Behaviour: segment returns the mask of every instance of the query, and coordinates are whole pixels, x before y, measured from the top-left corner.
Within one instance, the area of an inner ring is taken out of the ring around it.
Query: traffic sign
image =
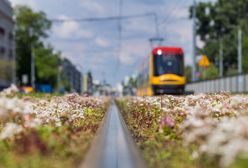
[[[199,61],[198,64],[200,67],[208,67],[210,64],[210,62],[207,56],[205,55],[203,55]]]

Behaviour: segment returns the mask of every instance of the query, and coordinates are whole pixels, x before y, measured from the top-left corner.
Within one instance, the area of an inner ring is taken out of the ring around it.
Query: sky
[[[49,32],[50,37],[46,41],[54,46],[55,50],[62,52],[62,56],[67,58],[78,67],[82,74],[91,71],[94,79],[101,81],[105,80],[109,83],[114,86],[128,76],[133,75],[141,63],[150,54],[152,47],[148,39],[156,36],[155,18],[152,14],[142,17],[122,20],[121,27],[121,39],[119,32],[120,23],[118,20],[91,22],[75,22],[75,21],[59,23],[53,23],[52,29]],[[185,54],[185,61],[186,65],[192,64],[192,20],[189,19],[189,6],[193,4],[193,0],[122,0],[122,16],[142,14],[155,13],[158,17],[158,24],[160,35],[164,40],[163,45],[168,46],[172,46],[183,47]],[[36,11],[44,11],[49,19],[95,18],[100,17],[118,16],[120,13],[120,0],[10,0],[13,6],[23,4],[30,6]],[[199,46],[203,45],[198,39],[197,45]],[[203,1],[216,1],[214,0],[200,0]]]

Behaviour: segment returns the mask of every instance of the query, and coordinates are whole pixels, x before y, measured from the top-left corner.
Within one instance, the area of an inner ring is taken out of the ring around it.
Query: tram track
[[[115,104],[113,103],[110,108],[104,121],[99,131],[97,136],[92,144],[91,148],[80,168],[146,168],[146,165],[139,152],[124,121]]]

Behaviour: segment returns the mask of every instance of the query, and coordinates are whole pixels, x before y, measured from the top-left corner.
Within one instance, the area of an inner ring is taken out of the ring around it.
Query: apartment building
[[[10,84],[15,82],[15,48],[14,31],[14,27],[15,23],[13,19],[13,10],[9,1],[5,0],[0,0],[0,90],[3,88],[8,87]]]

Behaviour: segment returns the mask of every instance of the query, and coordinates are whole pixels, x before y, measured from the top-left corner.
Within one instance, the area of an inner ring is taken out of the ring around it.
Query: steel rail
[[[146,168],[146,165],[139,152],[133,140],[129,131],[126,126],[122,117],[119,113],[117,108],[115,104],[113,104],[108,112],[103,125],[101,129],[100,127],[99,133],[92,144],[90,149],[85,159],[79,168]]]

